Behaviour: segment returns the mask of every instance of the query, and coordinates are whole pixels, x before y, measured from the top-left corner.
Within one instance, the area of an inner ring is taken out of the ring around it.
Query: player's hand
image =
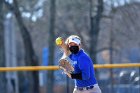
[[[65,40],[61,37],[56,38],[56,42],[55,40],[57,46],[59,46],[63,51],[65,56],[71,55],[70,54],[70,52],[68,46],[65,42]]]

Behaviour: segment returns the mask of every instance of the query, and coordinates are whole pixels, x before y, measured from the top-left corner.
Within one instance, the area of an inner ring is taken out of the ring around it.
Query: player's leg
[[[77,90],[75,87],[73,93],[102,93],[100,87],[97,85],[95,85],[93,89],[85,90]]]
[[[88,90],[90,91],[86,93],[102,93],[101,90],[98,85],[96,86],[94,86],[94,88],[90,90]]]

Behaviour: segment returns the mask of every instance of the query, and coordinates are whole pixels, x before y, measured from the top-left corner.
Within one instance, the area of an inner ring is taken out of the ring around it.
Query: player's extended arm
[[[61,37],[59,37],[56,39],[56,43],[63,51],[63,56],[60,58],[59,63],[59,67],[64,70],[65,75],[67,73],[70,73],[75,70],[74,69],[72,66],[70,61],[71,61],[69,57],[67,56],[70,55],[70,52],[68,48],[68,44],[67,46],[64,41]],[[70,76],[68,74],[66,75]]]

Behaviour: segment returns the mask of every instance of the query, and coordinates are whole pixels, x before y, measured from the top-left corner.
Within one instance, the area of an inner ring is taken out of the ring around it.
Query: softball
[[[57,37],[55,41],[56,45],[62,45],[63,42],[62,37],[58,37],[58,39]]]

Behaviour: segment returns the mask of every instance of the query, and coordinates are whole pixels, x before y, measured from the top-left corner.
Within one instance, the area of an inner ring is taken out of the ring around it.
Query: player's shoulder
[[[79,58],[89,58],[88,54],[82,49],[81,49],[79,54]]]

